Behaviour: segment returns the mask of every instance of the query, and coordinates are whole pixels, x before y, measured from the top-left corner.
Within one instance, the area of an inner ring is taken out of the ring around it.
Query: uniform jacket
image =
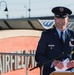
[[[55,60],[63,60],[67,58],[69,58],[71,60],[72,59],[72,55],[71,52],[73,48],[74,47],[71,47],[69,42],[71,41],[69,40],[73,38],[74,40],[74,31],[67,29],[66,36],[65,34],[66,38],[65,36],[65,41],[63,50],[62,50],[60,42],[60,39],[55,27],[52,28],[44,31],[43,31],[40,39],[38,43],[38,44],[35,57],[36,62],[39,63],[44,64],[43,75],[49,75],[53,70],[54,72],[54,68],[51,68],[51,65],[53,61],[53,60],[57,59]],[[63,54],[65,55],[62,55]]]

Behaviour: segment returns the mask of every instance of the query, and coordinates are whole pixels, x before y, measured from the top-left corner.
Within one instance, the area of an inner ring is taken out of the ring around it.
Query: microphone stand
[[[69,53],[70,53],[70,52],[70,51],[68,52],[67,52],[55,58],[48,61],[44,63],[40,63],[38,64],[34,67],[30,69],[30,71],[34,70],[34,69],[39,67],[40,69],[40,75],[43,75],[43,69],[44,65],[45,65],[50,62],[59,58]],[[71,51],[71,53],[73,51],[74,51],[74,50],[72,50]]]
[[[40,75],[43,75],[43,69],[44,65],[45,65],[50,62],[59,58],[65,55],[70,53],[74,53],[74,40],[70,43],[72,43],[72,50],[60,55],[61,56],[55,57],[55,58],[48,61],[44,63],[39,63],[34,67],[30,69],[30,71],[34,70],[34,69],[39,67],[40,69]]]

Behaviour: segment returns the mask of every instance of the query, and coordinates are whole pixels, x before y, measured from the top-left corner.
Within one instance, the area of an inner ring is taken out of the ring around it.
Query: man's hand
[[[67,63],[67,68],[70,69],[68,68],[73,68],[74,66],[74,60],[71,60],[71,61]]]
[[[58,68],[58,69],[62,69],[64,66],[62,62],[58,60],[54,60],[52,64],[54,66]]]

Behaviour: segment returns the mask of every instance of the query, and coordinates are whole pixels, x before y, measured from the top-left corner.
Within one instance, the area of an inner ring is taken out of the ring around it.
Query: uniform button
[[[64,54],[64,52],[61,53]]]

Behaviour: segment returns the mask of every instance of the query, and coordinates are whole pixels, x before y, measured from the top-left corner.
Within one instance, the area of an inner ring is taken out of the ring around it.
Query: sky
[[[74,0],[0,0],[0,19],[5,18],[7,18],[6,14],[7,16],[8,14],[8,18],[24,18],[28,17],[26,18],[31,17],[38,17],[49,16],[53,16],[53,13],[51,11],[53,7],[58,6],[63,6],[67,7],[71,9],[73,13],[71,14],[74,14]],[[4,10],[6,6],[7,3],[8,12],[5,12]],[[29,12],[28,10],[30,7],[31,11]]]

